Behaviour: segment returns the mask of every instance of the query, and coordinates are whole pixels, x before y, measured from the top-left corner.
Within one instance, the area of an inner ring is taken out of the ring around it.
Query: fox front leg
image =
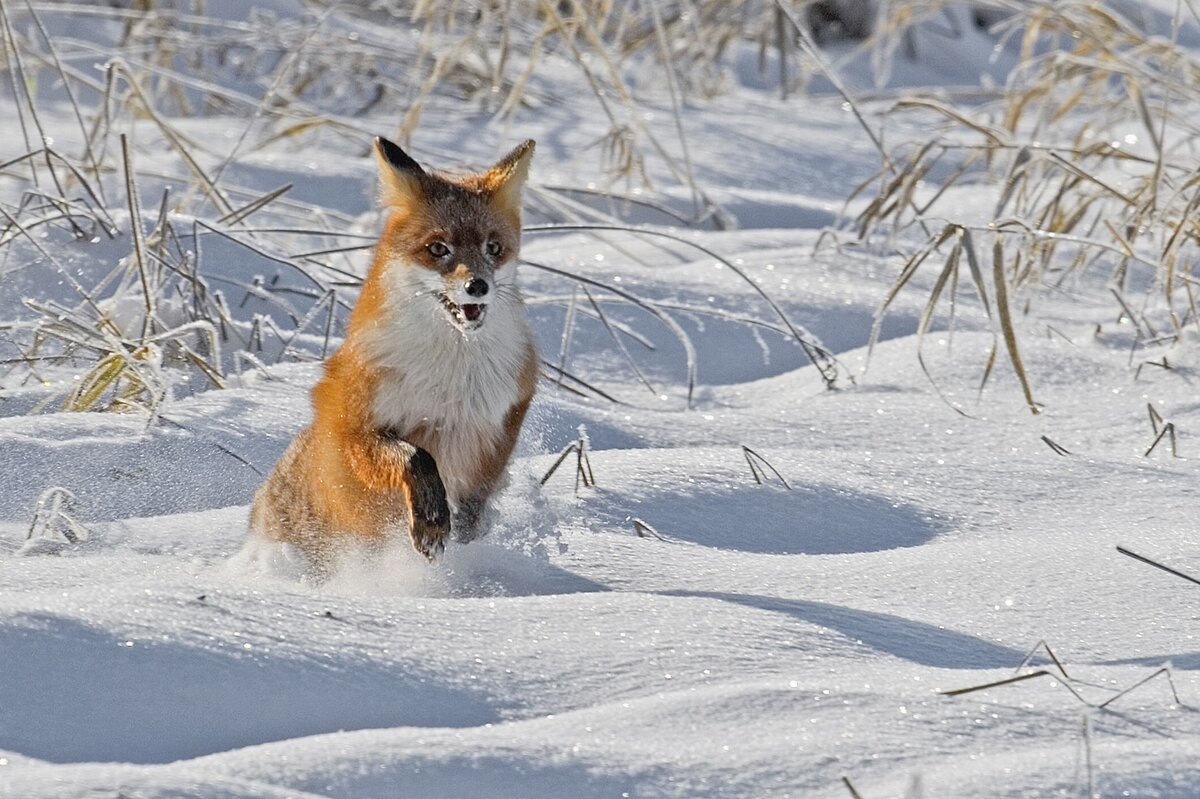
[[[444,485],[433,457],[428,451],[405,440],[391,430],[382,432],[382,437],[399,452],[404,464],[406,497],[407,502],[411,540],[415,548],[431,561],[442,553],[451,528],[451,516]]]

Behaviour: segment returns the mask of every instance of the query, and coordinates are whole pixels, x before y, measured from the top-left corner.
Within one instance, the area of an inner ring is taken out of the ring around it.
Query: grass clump
[[[719,259],[742,276],[764,304],[761,316],[648,297],[550,263],[530,265],[567,285],[570,295],[532,296],[530,302],[563,309],[561,355],[544,363],[548,381],[586,395],[617,400],[571,362],[577,327],[599,326],[612,350],[657,398],[665,392],[642,359],[656,347],[644,325],[659,326],[678,349],[686,404],[691,405],[697,374],[697,345],[679,317],[710,317],[793,340],[832,386],[839,371],[831,355],[727,259],[667,232],[632,228],[621,215],[635,208],[670,226],[721,227],[732,223],[695,178],[680,112],[687,100],[716,93],[728,51],[743,46],[794,48],[792,36],[777,36],[785,20],[769,2],[700,2],[688,11],[669,4],[487,0],[468,9],[458,4],[381,2],[365,6],[298,0],[290,13],[249,9],[243,16],[214,17],[201,2],[145,0],[128,6],[0,1],[3,76],[22,136],[0,163],[0,256],[9,267],[0,356],[10,370],[6,382],[55,385],[37,408],[144,411],[153,420],[177,394],[227,386],[248,368],[261,376],[273,362],[321,359],[335,343],[359,282],[374,233],[359,213],[332,203],[299,199],[291,182],[265,187],[253,176],[265,159],[307,146],[359,164],[370,138],[381,131],[406,138],[433,107],[467,107],[504,120],[562,100],[564,70],[579,77],[568,91],[584,85],[608,129],[592,150],[609,178],[604,187],[530,186],[531,235],[584,235],[646,264],[684,260],[681,251]],[[675,114],[674,140],[663,140],[646,125],[635,76],[651,62],[668,65],[665,100]],[[685,187],[692,207],[682,210],[616,190],[649,182],[650,174]],[[213,141],[204,123],[218,117],[229,123],[228,139]],[[449,163],[459,156],[428,150],[421,154]]]
[[[1021,339],[1041,293],[1083,285],[1101,285],[1112,298],[1112,323],[1130,325],[1135,349],[1157,353],[1179,345],[1200,328],[1197,301],[1200,230],[1196,226],[1200,168],[1196,166],[1194,112],[1200,105],[1200,58],[1177,42],[1181,35],[1194,35],[1199,19],[1182,3],[1176,16],[1155,18],[1129,4],[1093,2],[1032,4],[999,2],[982,4],[999,42],[1018,51],[1017,65],[994,97],[957,99],[909,93],[886,104],[882,118],[904,131],[906,125],[933,126],[936,133],[910,137],[885,152],[875,194],[865,202],[853,225],[859,242],[919,242],[880,309],[880,318],[923,263],[943,264],[926,301],[919,332],[924,332],[937,309],[955,305],[960,263],[970,263],[970,285],[998,341],[984,367],[985,383],[999,352],[1006,353],[1031,411],[1039,411],[1021,355]],[[906,28],[911,18],[882,20],[880,38]],[[917,3],[922,14],[946,13],[947,3]],[[986,208],[962,200],[986,192],[993,200]],[[990,271],[981,255],[991,250]]]

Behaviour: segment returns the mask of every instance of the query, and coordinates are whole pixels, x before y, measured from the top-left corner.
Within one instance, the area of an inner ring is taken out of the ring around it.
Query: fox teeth
[[[487,308],[485,304],[455,304],[447,295],[443,294],[439,297],[447,312],[458,327],[465,329],[475,329],[482,325]]]

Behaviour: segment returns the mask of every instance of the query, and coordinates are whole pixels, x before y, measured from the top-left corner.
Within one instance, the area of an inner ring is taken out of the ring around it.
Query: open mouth
[[[487,308],[486,304],[455,304],[446,294],[440,294],[440,299],[450,318],[459,329],[470,330],[475,329],[481,326],[485,317]]]

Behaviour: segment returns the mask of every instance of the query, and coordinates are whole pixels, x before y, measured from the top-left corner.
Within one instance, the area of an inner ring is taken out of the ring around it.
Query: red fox
[[[396,144],[378,137],[373,144],[382,182],[381,202],[390,212],[341,346],[325,363],[323,376],[312,391],[314,419],[292,442],[254,498],[250,518],[251,536],[296,546],[316,575],[324,573],[339,545],[351,541],[378,543],[406,528],[416,549],[432,561],[443,552],[448,536],[465,543],[478,536],[481,515],[491,494],[498,488],[534,393],[539,362],[515,273],[521,227],[521,196],[535,142],[526,141],[485,172],[458,177],[425,170]]]

